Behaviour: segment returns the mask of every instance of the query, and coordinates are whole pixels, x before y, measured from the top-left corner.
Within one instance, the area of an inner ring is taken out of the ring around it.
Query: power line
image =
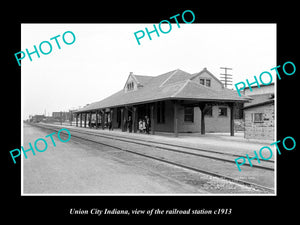
[[[220,69],[224,69],[225,71],[225,73],[223,74],[221,73],[220,75],[224,75],[219,77],[222,79],[220,79],[224,84],[226,88],[228,85],[232,85],[232,75],[227,73],[227,70],[232,70],[232,68],[222,67],[220,67]]]

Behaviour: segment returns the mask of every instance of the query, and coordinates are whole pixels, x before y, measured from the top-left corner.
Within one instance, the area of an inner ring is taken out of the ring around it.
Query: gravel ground
[[[141,158],[130,155],[132,163],[118,158],[118,154],[124,154],[114,150],[93,145],[82,144],[73,140],[66,143],[60,142],[56,136],[53,137],[57,147],[52,146],[51,139],[47,138],[49,146],[45,152],[37,152],[34,157],[31,152],[27,152],[28,158],[23,157],[23,193],[28,194],[32,193],[37,194],[90,194],[120,194],[124,193],[128,194],[149,193],[204,193],[206,192],[194,187],[165,177],[157,173],[148,170],[133,163],[141,164]],[[44,137],[52,132],[25,125],[24,130],[24,146],[26,150],[30,141],[33,144],[36,139]],[[44,147],[42,142],[37,142],[42,145],[37,147],[43,149]],[[107,151],[111,152],[108,155]]]

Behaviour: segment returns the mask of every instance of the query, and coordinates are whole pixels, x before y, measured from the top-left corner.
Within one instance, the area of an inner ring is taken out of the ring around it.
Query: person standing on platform
[[[123,130],[121,131],[127,131],[127,122],[126,117],[124,117],[123,122],[123,129],[122,127]]]
[[[139,133],[142,133],[143,131],[143,123],[142,119],[139,119]]]
[[[108,125],[109,131],[112,130],[112,124],[110,116],[110,114],[108,114]]]
[[[128,118],[128,128],[130,134],[132,131],[132,120],[130,115]]]

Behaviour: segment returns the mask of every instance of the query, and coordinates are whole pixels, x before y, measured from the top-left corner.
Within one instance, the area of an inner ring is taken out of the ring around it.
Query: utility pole
[[[60,111],[60,122],[62,126],[62,111]]]
[[[232,85],[232,76],[231,74],[227,74],[227,70],[232,70],[232,68],[222,67],[220,67],[220,69],[224,69],[225,71],[225,73],[224,74],[220,74],[220,75],[224,75],[220,77],[222,82],[223,82],[226,88],[227,88],[228,85]]]

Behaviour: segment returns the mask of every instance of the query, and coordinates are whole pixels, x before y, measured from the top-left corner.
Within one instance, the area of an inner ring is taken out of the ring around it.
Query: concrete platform
[[[155,132],[155,135],[148,134],[142,133],[135,133],[123,132],[119,129],[114,129],[112,132],[107,129],[101,130],[103,129],[88,128],[71,126],[68,124],[59,125],[57,124],[55,125],[68,128],[69,127],[106,134],[138,139],[151,142],[152,141],[158,142],[166,144],[172,144],[181,145],[187,147],[201,148],[207,150],[212,150],[241,155],[241,156],[245,156],[245,154],[254,155],[253,151],[258,151],[264,146],[268,146],[276,140],[262,140],[244,139],[244,132],[239,132],[235,133],[235,136],[230,136],[230,133],[209,133],[202,135],[199,133],[179,133],[178,137],[175,137],[173,133],[159,132]],[[274,155],[277,152],[274,146],[272,147]]]

